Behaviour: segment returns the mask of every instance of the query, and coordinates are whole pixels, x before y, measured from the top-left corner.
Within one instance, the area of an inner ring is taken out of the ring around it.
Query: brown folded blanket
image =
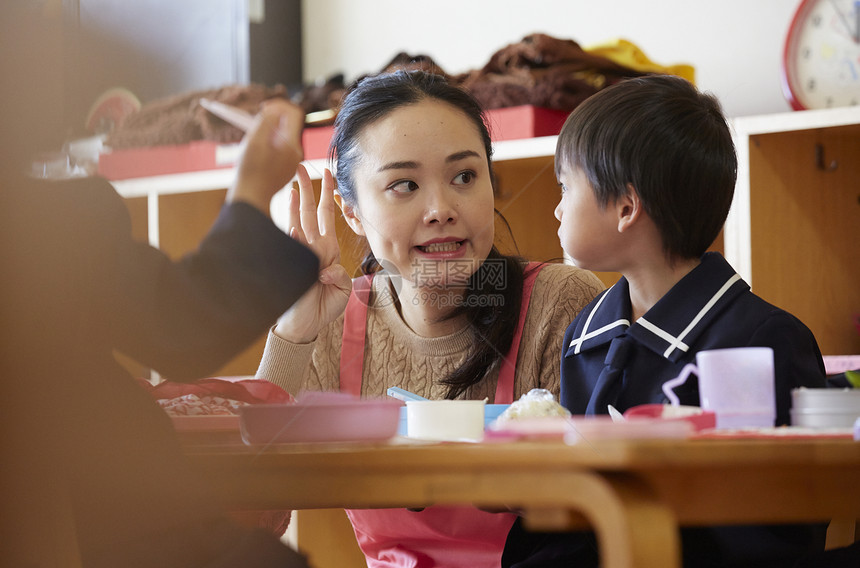
[[[211,114],[199,105],[199,98],[208,98],[232,105],[254,114],[258,112],[262,102],[276,97],[287,98],[287,89],[279,85],[271,88],[260,84],[232,85],[214,89],[189,92],[157,100],[144,104],[139,111],[127,117],[118,128],[109,134],[105,141],[106,146],[115,149],[163,145],[177,145],[196,140],[210,140],[221,143],[234,143],[242,140],[243,132]]]
[[[624,78],[643,75],[644,73],[628,68],[609,59],[586,52],[575,41],[559,39],[545,34],[537,33],[527,36],[517,43],[511,44],[497,51],[483,68],[460,75],[457,79],[460,85],[471,92],[486,109],[525,105],[531,105],[567,111],[571,111],[586,98],[599,90]]]
[[[607,58],[586,52],[574,40],[557,38],[537,32],[497,51],[483,68],[456,75],[449,74],[429,56],[400,53],[380,69],[380,73],[403,69],[408,70],[420,69],[441,75],[470,92],[486,110],[513,106],[530,105],[570,112],[581,102],[599,90],[626,78],[646,74],[621,65]],[[226,86],[222,88],[190,92],[150,102],[124,120],[120,126],[108,135],[105,145],[114,149],[187,143],[196,140],[209,140],[221,143],[236,143],[244,136],[241,131],[209,113],[198,104],[201,97],[217,100],[256,113],[263,101],[276,97],[289,98],[286,89],[280,85],[271,88],[258,84]],[[291,98],[308,113],[337,108],[346,89],[343,75],[337,74],[320,84],[308,85]]]

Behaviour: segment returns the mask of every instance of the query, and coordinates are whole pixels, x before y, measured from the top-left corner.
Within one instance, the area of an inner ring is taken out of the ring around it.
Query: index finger
[[[334,182],[331,171],[325,167],[323,174],[320,201],[317,214],[320,232],[321,235],[335,234],[335,212],[334,189]]]
[[[301,226],[304,233],[310,244],[320,237],[320,228],[318,223],[315,198],[313,190],[313,186],[308,173],[303,164],[299,164],[296,171],[299,190],[300,202],[299,211]]]

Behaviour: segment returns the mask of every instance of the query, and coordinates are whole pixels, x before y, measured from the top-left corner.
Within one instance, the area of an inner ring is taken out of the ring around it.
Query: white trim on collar
[[[643,317],[640,317],[636,323],[641,325],[642,327],[669,343],[671,347],[662,355],[667,359],[672,350],[679,349],[685,352],[689,350],[689,346],[683,343],[682,336],[676,337],[647,320]]]
[[[689,351],[689,346],[683,341],[696,326],[733,285],[741,279],[740,275],[735,273],[721,286],[703,306],[680,334],[676,337],[642,317],[637,320],[636,324],[641,324],[643,328],[665,341],[669,344],[663,355],[667,359],[676,349],[685,352]],[[630,326],[630,322],[626,319],[619,319],[589,333],[588,329],[593,317],[596,313],[603,301],[609,294],[610,289],[602,295],[586,319],[581,335],[570,342],[568,349],[574,347],[574,355],[580,352],[584,342],[613,328],[622,325]]]
[[[676,337],[643,318],[636,320],[645,328],[669,343],[669,345],[663,354],[664,358],[669,358],[673,351],[677,349],[682,351],[687,352],[689,348],[683,341],[701,320],[727,291],[741,278],[736,272],[731,276],[713,296],[709,299],[681,333]]]
[[[574,347],[574,355],[580,352],[583,342],[604,332],[620,325],[630,325],[629,321],[625,319],[615,321],[588,334],[588,328],[594,315],[598,310],[604,299],[608,296],[614,285],[600,297],[594,307],[589,314],[584,324],[582,333],[579,337],[572,340],[567,348]]]
[[[579,354],[582,344],[582,343],[611,329],[622,325],[630,327],[630,322],[626,319],[621,319],[615,321],[589,333],[584,333],[578,338],[571,341],[569,347],[575,346],[574,354]]]

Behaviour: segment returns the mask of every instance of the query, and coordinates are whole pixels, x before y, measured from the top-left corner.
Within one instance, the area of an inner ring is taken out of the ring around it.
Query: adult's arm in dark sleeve
[[[99,234],[101,254],[94,257],[93,276],[102,295],[103,317],[115,348],[127,355],[154,368],[172,379],[195,378],[212,372],[260,336],[316,280],[319,262],[312,252],[280,231],[266,215],[246,203],[236,202],[225,205],[213,227],[197,249],[175,262],[153,247],[132,240],[128,213],[121,199],[107,182],[97,182],[99,195],[88,212],[92,227],[114,227],[109,237]]]

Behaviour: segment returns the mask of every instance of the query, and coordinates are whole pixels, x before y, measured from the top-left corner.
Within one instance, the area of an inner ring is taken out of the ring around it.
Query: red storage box
[[[518,106],[491,110],[486,113],[492,139],[496,142],[501,141],[557,135],[570,112],[564,111],[531,106]]]
[[[99,159],[98,174],[110,180],[116,180],[233,167],[241,154],[239,144],[220,145],[210,141],[196,141],[188,144],[175,146],[159,146],[117,150],[102,154]],[[569,112],[530,106],[518,106],[487,111],[487,120],[493,141],[510,140],[555,135],[559,132]],[[303,135],[305,159],[309,160],[326,158],[333,128],[329,126],[305,128]]]
[[[116,150],[101,154],[98,163],[98,174],[110,180],[114,180],[208,170],[233,167],[239,154],[237,145],[221,145],[211,141],[194,141],[183,145],[156,146]]]

